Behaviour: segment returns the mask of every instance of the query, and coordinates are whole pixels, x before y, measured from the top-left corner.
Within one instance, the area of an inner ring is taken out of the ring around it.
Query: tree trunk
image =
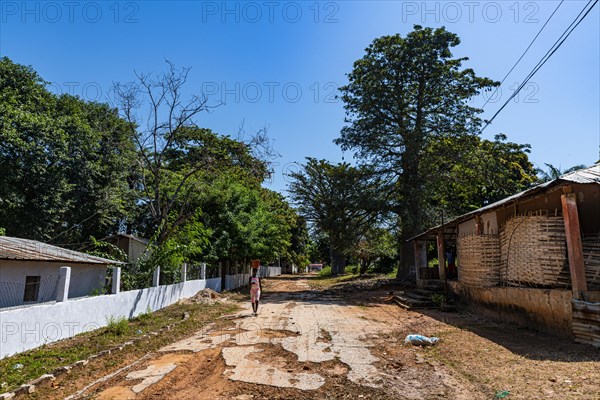
[[[330,248],[331,264],[332,274],[335,275],[339,275],[344,273],[345,261],[345,257],[338,251],[332,246]]]
[[[402,234],[401,238],[400,249],[400,262],[397,274],[397,279],[412,279],[416,277],[412,273],[414,265],[414,247],[412,243],[406,241]]]
[[[407,243],[407,240],[419,233],[422,228],[423,206],[422,202],[423,190],[423,180],[420,175],[419,170],[420,155],[425,145],[425,136],[423,128],[425,117],[423,106],[427,83],[427,78],[425,74],[420,74],[419,79],[416,108],[415,125],[412,132],[405,132],[403,136],[405,143],[405,149],[401,163],[402,171],[400,179],[400,194],[401,198],[400,211],[402,230],[400,237],[400,262],[396,278],[412,279],[411,271],[414,266],[414,247],[412,243]]]
[[[411,272],[414,266],[414,247],[412,243],[408,243],[407,240],[420,233],[424,228],[422,225],[423,219],[422,189],[417,166],[418,160],[408,160],[407,156],[407,162],[403,163],[404,167],[404,171],[401,178],[402,182],[401,189],[401,193],[402,199],[400,207],[399,214],[402,226],[402,231],[399,238],[400,260],[397,276],[400,279],[412,279]],[[414,153],[418,153],[415,149]]]
[[[368,268],[369,264],[369,260],[365,259],[366,260],[361,260],[360,263],[359,273],[361,276],[365,274]]]

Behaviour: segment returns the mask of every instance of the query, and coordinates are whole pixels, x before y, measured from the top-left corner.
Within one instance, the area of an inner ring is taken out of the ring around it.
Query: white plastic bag
[[[406,336],[404,344],[411,344],[417,346],[431,346],[436,344],[440,339],[436,337],[429,337],[421,335],[415,334],[411,334]]]

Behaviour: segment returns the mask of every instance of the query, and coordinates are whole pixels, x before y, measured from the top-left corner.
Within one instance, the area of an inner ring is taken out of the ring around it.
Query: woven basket
[[[557,215],[551,216],[543,212],[532,214],[515,216],[504,224],[500,230],[501,256],[501,263],[500,278],[502,282],[512,285],[559,286],[563,285],[560,281],[561,272],[568,268],[566,246],[566,239],[563,218]]]
[[[458,279],[463,285],[485,287],[498,285],[500,280],[499,270],[500,268],[500,247],[499,236],[490,234],[486,235],[477,235],[472,234],[459,236],[457,241],[458,271]]]

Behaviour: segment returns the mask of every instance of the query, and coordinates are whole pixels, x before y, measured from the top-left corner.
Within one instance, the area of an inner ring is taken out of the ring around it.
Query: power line
[[[563,4],[564,0],[561,1],[552,13],[538,32],[525,50],[519,58],[508,72],[501,81],[500,84],[488,98],[482,106],[482,110],[494,96],[497,92],[501,86],[510,74],[516,67],[526,54],[549,22],[560,7]]]
[[[524,87],[529,81],[562,45],[579,24],[582,22],[600,0],[590,0],[584,7],[574,20],[537,64],[515,91],[485,125],[480,132],[481,133],[487,128],[497,116]],[[593,1],[593,4],[588,9],[588,7]]]
[[[54,240],[73,229],[82,225],[82,224],[96,215],[101,211],[99,210],[98,210],[88,217],[78,223],[75,224],[69,228],[61,232],[47,241],[47,243],[49,243]]]

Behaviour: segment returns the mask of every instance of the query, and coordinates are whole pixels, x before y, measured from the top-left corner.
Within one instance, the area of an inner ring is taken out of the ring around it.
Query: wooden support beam
[[[572,284],[573,296],[576,299],[583,299],[583,292],[587,292],[587,284],[586,280],[581,233],[576,198],[575,193],[568,193],[561,196],[563,215],[564,220],[570,271]]]
[[[475,233],[479,235],[482,235],[484,232],[484,225],[481,216],[476,216],[475,218],[476,224]]]
[[[421,279],[419,272],[420,267],[427,267],[427,250],[426,241],[414,241],[415,264],[416,274],[416,280]]]
[[[439,232],[438,231],[437,240],[438,259],[439,263],[439,277],[441,281],[445,281],[446,275],[446,271],[445,264],[446,266],[445,257],[445,251],[444,234],[443,230]]]

